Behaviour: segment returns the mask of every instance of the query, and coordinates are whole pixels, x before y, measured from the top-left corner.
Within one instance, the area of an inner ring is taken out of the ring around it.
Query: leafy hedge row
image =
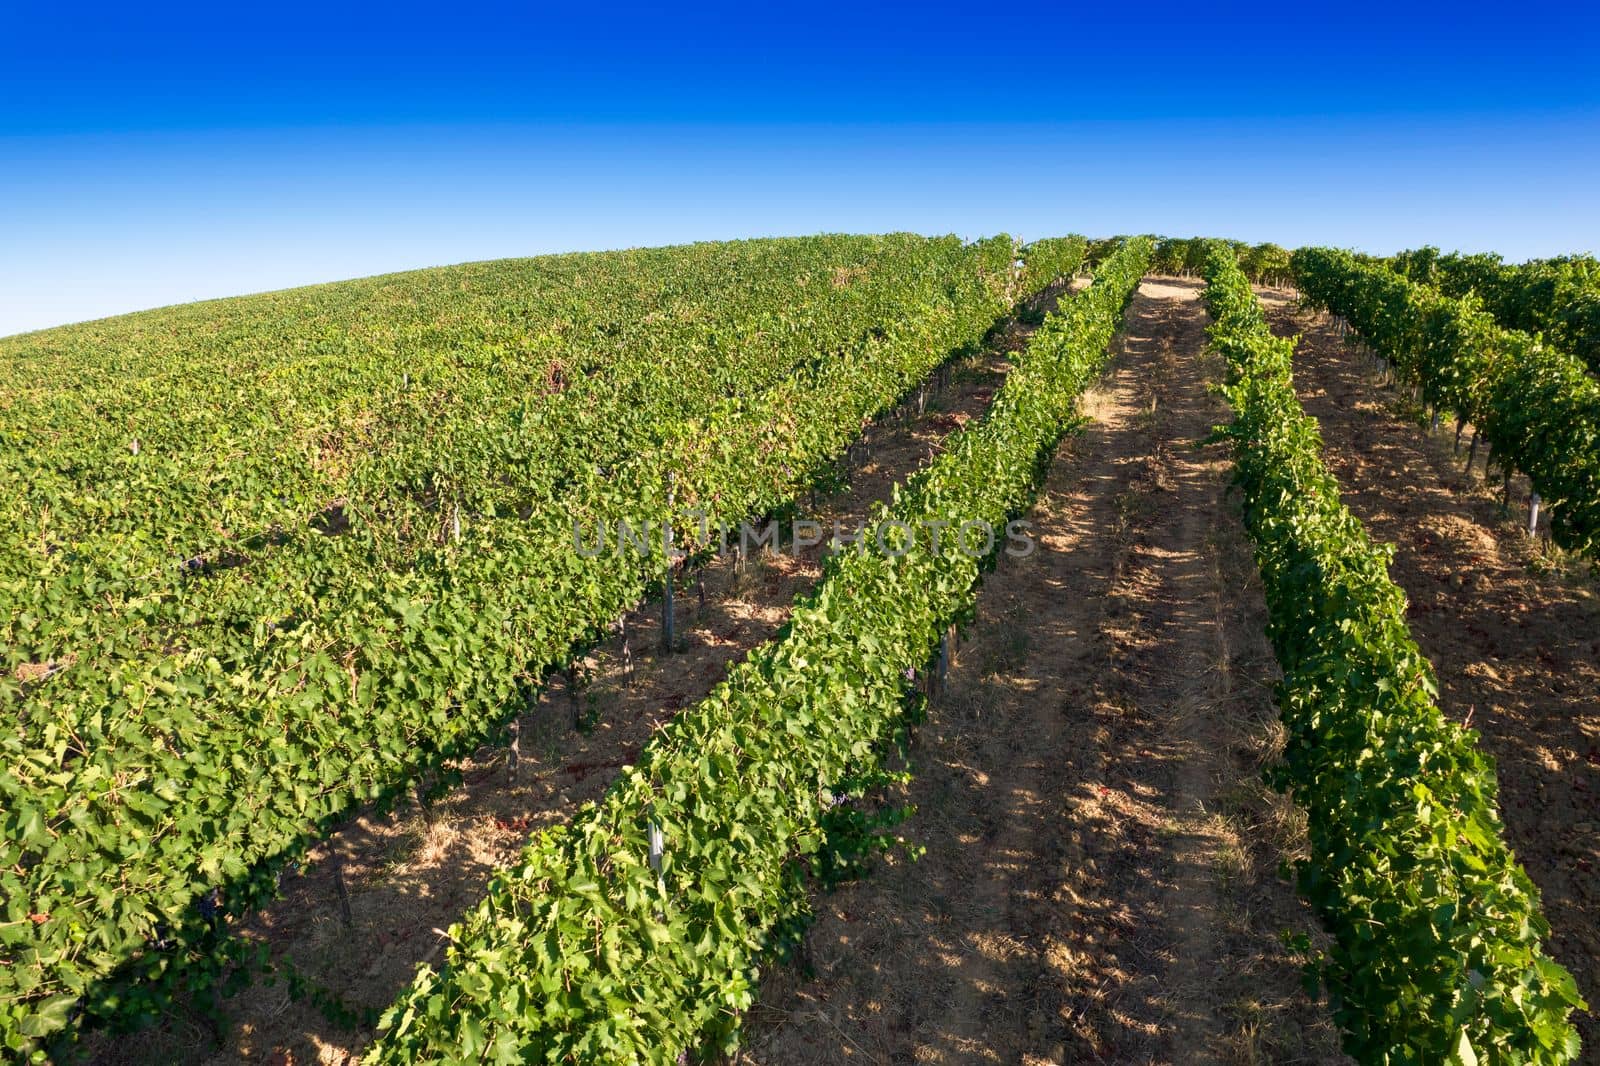
[[[190,309],[109,321],[88,334],[105,345],[87,349],[79,327],[0,342],[0,362],[30,384],[9,406],[0,480],[16,519],[0,533],[0,698],[12,696],[18,679],[47,670],[51,687],[69,687],[101,657],[192,642],[192,618],[253,621],[292,591],[301,600],[321,594],[315,576],[430,567],[456,527],[521,515],[565,496],[575,478],[658,444],[666,426],[711,412],[719,401],[764,392],[812,362],[881,343],[886,327],[970,289],[975,250],[956,239],[894,235],[743,242],[532,260],[403,276],[377,288],[357,281],[302,293],[319,312],[265,316],[256,305],[278,306],[277,296],[244,298],[210,310],[216,321],[150,337],[131,323],[185,317]],[[260,330],[248,350],[237,319]],[[367,296],[375,307],[348,306],[346,292]],[[104,366],[127,362],[125,373],[104,379]]]
[[[1200,275],[1204,271],[1209,247],[1217,241],[1199,237],[1188,238],[1152,237],[1155,244],[1151,267],[1153,273],[1182,276]],[[1253,245],[1238,241],[1225,241],[1237,252],[1241,266],[1253,282],[1264,284],[1282,284],[1289,276],[1289,250],[1270,242]],[[1098,262],[1103,255],[1114,251],[1118,238],[1089,242],[1088,258],[1091,263]]]
[[[648,555],[579,554],[573,530],[665,516],[668,500],[730,524],[784,505],[826,463],[952,352],[976,344],[1013,302],[1015,246],[1004,236],[972,245],[944,242],[913,271],[913,295],[896,299],[866,335],[836,351],[817,351],[768,389],[718,392],[686,412],[673,399],[645,419],[632,449],[603,468],[579,462],[565,485],[509,514],[471,514],[400,567],[382,565],[382,515],[343,535],[314,535],[262,554],[252,566],[223,569],[172,601],[133,597],[122,628],[86,626],[74,668],[56,677],[0,680],[11,727],[0,733],[0,949],[0,1046],[18,1050],[66,1025],[81,1010],[121,1023],[150,1015],[182,984],[205,986],[244,945],[227,936],[228,917],[248,911],[275,892],[276,872],[364,801],[387,804],[462,755],[497,739],[533,689],[662,580],[667,565],[659,539]],[[444,459],[494,479],[480,451]],[[685,518],[676,540],[692,549],[695,522]],[[24,602],[13,621],[25,630],[37,620]]]
[[[1058,238],[1043,238],[1027,244],[1022,251],[1022,267],[1020,289],[1025,298],[1046,289],[1059,278],[1074,276],[1084,263],[1088,243],[1085,238],[1076,235]]]
[[[1447,720],[1437,706],[1437,683],[1405,624],[1405,595],[1388,577],[1389,550],[1373,544],[1361,524],[1340,502],[1339,486],[1322,461],[1318,428],[1299,406],[1290,374],[1295,339],[1273,337],[1231,249],[1212,250],[1205,298],[1213,316],[1212,341],[1231,366],[1225,392],[1236,418],[1226,429],[1269,606],[1269,632],[1285,676],[1277,695],[1290,740],[1277,777],[1309,815],[1310,857],[1299,865],[1299,884],[1332,933],[1332,948],[1320,968],[1349,1052],[1364,1064],[1559,1063],[1575,1061],[1580,1047],[1569,1014],[1583,1005],[1571,976],[1540,949],[1548,927],[1538,908],[1538,892],[1502,839],[1493,766],[1469,730]]]
[[[1500,465],[1524,471],[1551,511],[1551,535],[1563,546],[1593,555],[1600,546],[1600,384],[1577,358],[1551,348],[1526,333],[1503,329],[1472,298],[1454,299],[1344,251],[1319,248],[1299,249],[1291,260],[1300,291],[1309,302],[1341,316],[1408,381],[1419,384],[1426,399],[1440,409],[1452,411],[1481,430]]]
[[[1476,293],[1504,328],[1541,333],[1555,347],[1579,357],[1592,372],[1600,373],[1600,262],[1589,256],[1573,256],[1508,265],[1496,254],[1441,254],[1437,248],[1427,247],[1398,254],[1388,263],[1413,281],[1438,288],[1454,298]]]
[[[942,629],[969,612],[984,560],[945,546],[936,552],[923,535],[903,555],[845,550],[832,557],[822,585],[798,603],[784,635],[737,665],[704,703],[674,719],[598,805],[583,809],[571,824],[537,837],[514,867],[497,875],[479,909],[451,931],[452,945],[441,970],[426,969],[384,1019],[385,1033],[369,1062],[674,1062],[688,1050],[734,1046],[741,1014],[751,1005],[759,962],[805,912],[803,872],[824,850],[828,812],[876,769],[887,741],[903,724],[908,673],[926,663]],[[1048,453],[1074,419],[1074,400],[1098,369],[1125,302],[1144,270],[1150,244],[1137,239],[1105,262],[1093,285],[1045,320],[980,424],[952,437],[945,451],[906,485],[877,519],[921,529],[927,521],[1002,523],[1029,504]],[[652,824],[666,842],[658,871],[649,860]]]
[[[1157,244],[1152,269],[1157,272],[1179,275],[1201,275],[1205,269],[1209,250],[1218,240],[1196,237],[1192,238],[1164,238]],[[1240,266],[1253,282],[1267,284],[1282,284],[1289,274],[1289,250],[1271,242],[1253,245],[1238,241],[1225,241],[1237,254]]]
[[[717,397],[767,389],[809,358],[851,348],[946,285],[949,267],[968,253],[960,240],[893,235],[748,241],[478,264],[153,312],[0,341],[0,376],[25,384],[8,397],[0,480],[14,519],[0,534],[0,665],[86,660],[83,644],[134,622],[216,607],[205,573],[223,568],[244,577],[270,554],[314,555],[330,523],[384,566],[405,565],[458,513],[471,522],[559,494],[576,469],[634,451],[663,421],[703,410]]]

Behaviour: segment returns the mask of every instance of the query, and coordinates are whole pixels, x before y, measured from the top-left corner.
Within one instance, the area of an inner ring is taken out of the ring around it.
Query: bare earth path
[[[1553,955],[1572,971],[1591,1007],[1600,1008],[1600,608],[1595,581],[1579,569],[1548,571],[1515,519],[1504,518],[1478,476],[1467,480],[1447,429],[1433,435],[1394,414],[1391,395],[1377,386],[1361,358],[1344,347],[1331,327],[1293,308],[1285,293],[1263,295],[1275,333],[1303,333],[1295,369],[1302,404],[1320,421],[1330,464],[1342,484],[1345,501],[1377,539],[1397,545],[1392,574],[1409,596],[1411,630],[1438,674],[1444,711],[1459,720],[1470,718],[1497,762],[1501,804],[1511,845],[1542,893]],[[1593,1012],[1576,1018],[1590,1061],[1600,1061],[1600,1023]]]
[[[1091,426],[1059,453],[1032,519],[1041,548],[1029,558],[1004,560],[982,589],[978,617],[914,746],[909,799],[919,810],[901,832],[928,850],[916,863],[896,855],[862,881],[821,899],[807,946],[815,976],[778,966],[767,976],[740,1060],[753,1063],[1338,1062],[1337,1039],[1324,1008],[1307,998],[1278,933],[1315,924],[1275,868],[1299,840],[1294,813],[1259,784],[1261,762],[1274,756],[1273,668],[1249,549],[1225,496],[1227,460],[1222,447],[1196,445],[1227,412],[1205,387],[1217,368],[1203,355],[1205,318],[1194,282],[1147,279],[1129,309],[1122,354],[1086,406]]]

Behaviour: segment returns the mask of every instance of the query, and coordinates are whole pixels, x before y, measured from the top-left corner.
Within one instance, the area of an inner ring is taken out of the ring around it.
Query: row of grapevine
[[[907,550],[904,554],[846,550],[832,556],[822,585],[797,605],[784,637],[753,652],[707,699],[661,732],[601,802],[530,845],[516,865],[497,876],[481,906],[453,930],[444,967],[426,970],[385,1017],[385,1033],[370,1062],[481,1061],[673,1062],[692,1049],[734,1046],[741,1014],[751,1005],[758,964],[806,912],[804,872],[827,849],[830,812],[872,779],[888,741],[906,724],[907,675],[927,662],[940,633],[970,610],[984,559],[903,535],[938,520],[954,531],[970,521],[999,526],[1030,503],[1044,461],[1073,418],[1074,399],[1097,371],[1124,304],[1148,262],[1149,243],[1139,239],[1106,261],[1093,284],[1038,330],[981,423],[952,437],[945,451],[907,484],[877,518]]]
[[[1210,247],[1218,242],[1214,239],[1196,237],[1187,239],[1165,238],[1157,243],[1152,270],[1161,273],[1188,276],[1201,276],[1205,271]],[[1283,284],[1289,275],[1290,251],[1274,243],[1251,245],[1237,241],[1225,241],[1237,254],[1240,265],[1251,281],[1261,284]]]
[[[1503,327],[1542,335],[1555,347],[1578,356],[1592,372],[1600,373],[1600,261],[1586,255],[1508,264],[1494,254],[1441,254],[1437,248],[1426,247],[1398,254],[1388,264],[1412,280],[1436,288],[1456,298],[1475,292]]]
[[[1150,236],[1155,243],[1151,269],[1155,273],[1176,276],[1200,276],[1205,270],[1208,247],[1216,241],[1206,238],[1161,238]],[[1228,245],[1237,252],[1241,265],[1251,280],[1259,284],[1282,285],[1290,278],[1289,250],[1270,242],[1253,245],[1237,241],[1227,241]],[[1113,251],[1120,237],[1089,242],[1088,259],[1092,263]]]
[[[1087,242],[1081,235],[1068,237],[1039,239],[1028,244],[1023,248],[1020,290],[1025,295],[1040,292],[1057,279],[1073,277],[1084,263]]]
[[[456,525],[512,515],[561,496],[574,476],[655,444],[662,426],[709,410],[720,399],[768,389],[806,362],[870,343],[877,330],[946,294],[954,272],[970,269],[972,251],[956,240],[893,236],[800,239],[534,260],[479,282],[476,268],[403,277],[393,285],[430,310],[458,287],[482,285],[474,315],[518,320],[522,341],[481,326],[494,343],[466,328],[412,335],[415,322],[382,330],[341,300],[347,289],[372,295],[366,281],[309,290],[319,315],[263,321],[256,304],[277,305],[274,297],[245,298],[215,328],[226,344],[197,329],[148,341],[140,317],[20,338],[0,352],[31,385],[12,401],[17,439],[0,456],[17,521],[0,534],[0,606],[7,621],[2,674],[46,670],[56,684],[105,653],[93,646],[161,628],[184,630],[189,616],[256,612],[246,596],[267,571],[310,573],[344,566],[323,557],[365,558],[373,568],[418,567]],[[259,330],[244,353],[236,318]],[[442,322],[481,324],[448,305]],[[343,342],[327,351],[313,343],[319,330]],[[125,361],[127,372],[100,383],[105,366]],[[156,359],[183,369],[143,372]]]
[[[1419,386],[1425,401],[1475,426],[1491,447],[1494,460],[1506,471],[1522,470],[1551,513],[1551,534],[1558,544],[1590,555],[1600,548],[1600,384],[1579,360],[1519,331],[1503,329],[1472,300],[1451,298],[1383,267],[1338,250],[1307,248],[1295,252],[1292,264],[1300,291],[1308,301],[1341,317],[1407,381]]]
[[[358,536],[323,536],[267,554],[252,568],[223,569],[206,580],[171,625],[100,645],[89,668],[22,688],[13,713],[19,728],[0,737],[8,772],[0,777],[7,832],[0,849],[0,938],[12,963],[0,971],[0,1024],[7,1046],[19,1047],[61,1028],[81,1009],[117,1020],[136,1019],[159,1007],[177,984],[210,981],[243,946],[227,936],[228,917],[248,911],[275,890],[275,872],[362,802],[390,803],[449,762],[496,738],[544,679],[658,583],[669,566],[659,538],[647,554],[585,556],[575,549],[574,531],[692,510],[729,524],[780,506],[857,436],[866,420],[892,405],[953,351],[976,343],[1013,301],[1012,242],[999,238],[959,249],[911,306],[900,306],[862,342],[809,361],[766,391],[721,397],[687,418],[668,408],[641,447],[604,469],[581,467],[559,495],[509,514],[467,521],[408,568],[377,565]],[[693,552],[697,523],[685,516],[676,541]]]
[[[1273,773],[1308,813],[1310,856],[1299,864],[1298,881],[1333,937],[1320,971],[1351,1054],[1360,1061],[1378,1063],[1561,1063],[1575,1060],[1580,1049],[1569,1015],[1583,1005],[1570,974],[1544,954],[1540,942],[1548,930],[1534,886],[1502,840],[1493,766],[1470,730],[1448,721],[1438,708],[1436,681],[1405,623],[1405,595],[1387,576],[1388,556],[1340,501],[1339,486],[1323,462],[1317,425],[1300,407],[1290,374],[1295,340],[1273,337],[1231,249],[1212,250],[1205,297],[1214,319],[1213,344],[1229,361],[1228,397],[1236,419],[1226,428],[1268,602],[1269,633],[1285,675],[1277,696],[1289,737],[1284,761]]]

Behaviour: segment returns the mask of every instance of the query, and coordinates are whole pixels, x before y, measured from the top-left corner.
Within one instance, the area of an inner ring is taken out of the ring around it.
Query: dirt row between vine
[[[1060,449],[1031,518],[1041,549],[1025,559],[1005,559],[982,587],[976,621],[912,748],[912,784],[889,800],[917,805],[901,834],[927,851],[917,862],[891,855],[867,878],[821,898],[805,951],[812,972],[776,966],[765,977],[741,1063],[1176,1063],[1341,1062],[1336,1032],[1323,1006],[1307,997],[1280,932],[1314,930],[1314,918],[1276,869],[1302,845],[1303,825],[1293,808],[1262,785],[1260,769],[1280,751],[1281,733],[1270,695],[1276,668],[1264,635],[1264,603],[1247,541],[1226,495],[1226,449],[1198,444],[1228,412],[1205,386],[1221,369],[1205,349],[1198,282],[1147,278],[1129,308],[1119,356],[1086,404],[1089,426]]]
[[[521,723],[521,763],[515,784],[507,781],[506,750],[486,751],[461,766],[464,782],[428,808],[357,818],[312,852],[310,866],[285,876],[282,896],[241,930],[360,1015],[385,1009],[410,981],[419,963],[440,957],[446,928],[478,903],[494,869],[513,860],[533,832],[570,818],[580,804],[599,798],[660,725],[705,696],[739,657],[773,637],[787,619],[793,600],[821,577],[822,548],[794,552],[786,545],[781,552],[752,554],[742,568],[731,555],[718,558],[677,585],[677,654],[662,655],[661,604],[646,604],[627,617],[628,657],[618,636],[587,655],[575,694],[559,677]],[[318,1005],[293,999],[285,982],[259,982],[224,1002],[227,1031],[219,1045],[210,1024],[195,1014],[175,1012],[157,1026],[130,1036],[93,1036],[89,1056],[100,1064],[266,1062],[293,1064],[355,1062],[374,1034],[366,1024],[335,1023]],[[902,418],[886,417],[868,428],[837,492],[802,501],[803,511],[830,532],[835,519],[848,531],[939,449],[949,434],[984,413],[1005,376],[1008,355],[1021,347],[1034,328],[1013,320],[981,352],[954,362],[920,413],[913,401]],[[344,925],[329,850],[342,858],[352,922]],[[1065,290],[1058,285],[1041,302],[1050,307]]]
[[[1328,462],[1342,485],[1345,501],[1377,539],[1397,545],[1392,574],[1408,595],[1410,628],[1438,675],[1444,712],[1475,727],[1497,763],[1501,805],[1510,844],[1540,890],[1552,931],[1549,943],[1553,956],[1572,971],[1587,1002],[1600,1010],[1600,595],[1588,567],[1553,555],[1522,532],[1526,513],[1504,514],[1498,502],[1499,482],[1484,486],[1481,455],[1471,477],[1464,473],[1466,449],[1453,453],[1453,425],[1433,433],[1404,416],[1405,401],[1379,385],[1363,357],[1343,344],[1329,321],[1296,309],[1287,291],[1261,290],[1275,333],[1302,335],[1294,370],[1302,404],[1321,424]],[[1593,1012],[1576,1018],[1586,1049],[1600,1049],[1600,1021]]]

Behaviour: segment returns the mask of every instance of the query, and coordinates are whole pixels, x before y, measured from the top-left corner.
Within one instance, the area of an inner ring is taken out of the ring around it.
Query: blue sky
[[[11,3],[0,9],[0,334],[156,305],[472,259],[709,238],[848,230],[1022,234],[1159,232],[1354,246],[1381,252],[1426,242],[1523,258],[1600,246],[1600,14],[1533,2],[1491,11],[1384,6],[1107,5],[699,8],[398,3],[364,10],[287,3],[264,8]]]

